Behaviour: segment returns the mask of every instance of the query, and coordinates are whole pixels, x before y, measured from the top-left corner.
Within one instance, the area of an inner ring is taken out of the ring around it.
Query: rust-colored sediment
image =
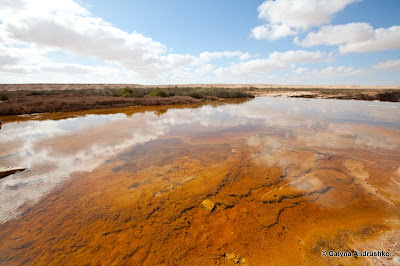
[[[400,205],[399,195],[392,189],[398,179],[396,162],[399,158],[394,152],[385,156],[381,153],[366,154],[360,151],[344,148],[334,154],[305,147],[293,147],[280,151],[266,151],[262,139],[255,140],[236,133],[234,137],[226,135],[210,140],[200,138],[196,140],[176,137],[156,140],[131,148],[90,173],[78,173],[64,185],[43,198],[35,207],[27,210],[21,217],[0,226],[0,264],[18,265],[26,263],[33,265],[89,264],[116,265],[150,265],[169,264],[202,265],[222,264],[263,265],[364,264],[375,260],[366,258],[325,258],[320,255],[322,250],[380,249],[388,251],[395,255],[400,252],[395,240],[399,233]],[[380,258],[384,263],[394,259],[390,258]],[[270,162],[283,162],[274,166]]]

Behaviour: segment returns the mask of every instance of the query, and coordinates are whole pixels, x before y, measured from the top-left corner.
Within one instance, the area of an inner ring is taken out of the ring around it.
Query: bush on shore
[[[121,94],[122,97],[131,97],[133,96],[133,92],[131,88],[127,87],[126,87],[122,89]]]
[[[3,101],[24,97],[39,97],[44,96],[49,97],[55,95],[69,97],[82,96],[113,97],[133,98],[154,97],[161,97],[161,98],[177,96],[188,96],[196,99],[215,100],[218,98],[228,99],[229,98],[254,98],[254,95],[248,92],[247,88],[231,89],[233,88],[197,87],[165,87],[161,88],[157,87],[151,87],[131,88],[127,86],[123,88],[114,88],[108,87],[100,89],[88,89],[82,88],[59,90],[55,89],[41,90],[25,90],[5,91],[7,90],[0,91],[0,100]]]
[[[149,96],[156,97],[168,97],[169,95],[165,90],[158,88],[156,88],[152,90],[149,94]]]

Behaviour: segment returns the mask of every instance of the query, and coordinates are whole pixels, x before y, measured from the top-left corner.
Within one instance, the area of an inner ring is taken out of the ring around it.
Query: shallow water
[[[1,118],[5,122],[0,132],[0,165],[29,168],[25,171],[0,180],[0,264],[143,264],[228,264],[239,263],[252,265],[267,264],[337,264],[379,262],[391,263],[399,259],[400,213],[400,105],[396,103],[260,97],[250,101],[180,107],[137,107],[114,110],[36,115]],[[321,257],[322,250],[387,250],[391,257],[374,257],[361,259]],[[201,204],[207,198],[216,205],[212,211],[205,210]]]

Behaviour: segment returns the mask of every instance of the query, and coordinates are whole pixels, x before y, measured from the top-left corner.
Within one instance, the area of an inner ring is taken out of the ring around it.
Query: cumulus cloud
[[[347,43],[339,47],[339,51],[343,54],[350,53],[354,53],[373,52],[387,50],[395,49],[400,47],[400,26],[393,26],[386,29],[384,28],[375,29],[373,37],[367,40],[361,42]]]
[[[34,1],[22,0],[0,0],[0,82],[109,82],[162,83],[186,83],[243,82],[242,76],[249,82],[257,81],[264,82],[266,78],[287,82],[287,76],[269,72],[292,70],[291,73],[312,75],[312,69],[304,68],[298,65],[318,62],[329,62],[332,58],[332,54],[302,50],[271,53],[265,58],[242,51],[205,51],[195,55],[174,53],[163,44],[139,32],[127,32],[94,15],[77,1],[69,0],[38,0]],[[258,26],[252,29],[251,36],[257,39],[267,39],[274,40],[304,32],[315,26],[325,25],[331,21],[334,15],[342,10],[348,5],[360,0],[266,0],[259,8],[259,18],[265,20],[267,24]],[[400,47],[400,26],[383,29],[373,29],[368,23],[350,23],[345,25],[325,26],[308,34],[303,40],[296,39],[296,43],[304,47],[310,47],[318,45],[338,45],[340,54],[384,50]],[[53,57],[54,52],[82,59],[86,62],[87,57],[96,59],[84,64],[63,63]],[[325,74],[356,72],[345,67],[335,67],[315,71],[316,76],[320,72]],[[382,64],[369,69],[377,71],[386,67]]]
[[[275,52],[271,53],[269,56],[270,59],[276,62],[293,63],[306,63],[319,62],[323,61],[327,59],[327,54],[319,51],[312,52],[308,51],[300,50],[296,50],[298,51]]]
[[[351,23],[344,25],[336,25],[334,26],[330,25],[322,27],[316,32],[311,32],[306,36],[304,40],[298,42],[298,44],[304,47],[309,47],[322,44],[327,45],[340,45],[346,43],[350,43],[367,41],[374,37],[375,34],[373,28],[369,24],[365,23]]]
[[[329,66],[321,69],[317,69],[311,70],[307,68],[300,67],[293,70],[293,72],[297,74],[301,74],[305,77],[311,78],[312,77],[326,78],[333,77],[346,77],[355,76],[370,75],[382,71],[400,71],[400,58],[395,60],[389,60],[377,63],[377,64],[363,68],[355,68],[348,66]]]
[[[308,72],[309,71],[308,68],[306,68],[300,67],[296,69],[293,71],[297,74],[303,74]]]
[[[352,67],[342,66],[331,66],[321,69],[316,69],[312,71],[312,75],[320,77],[324,77],[351,76],[362,74],[362,70],[356,69]]]
[[[38,80],[47,80],[47,82],[58,82],[57,78],[62,78],[66,80],[78,82],[88,82],[111,81],[121,76],[120,70],[116,66],[108,65],[87,66],[78,64],[64,63],[56,63],[46,57],[46,50],[36,48],[28,46],[24,47],[12,47],[0,45],[0,72],[5,74],[2,78],[2,82],[9,82],[13,83],[18,82],[32,82]],[[13,76],[14,74],[18,76]]]
[[[235,51],[231,52],[230,51],[218,52],[210,52],[206,51],[208,52],[202,52],[199,56],[200,63],[201,62],[207,62],[218,59],[225,58],[233,58],[237,57],[243,60],[248,59],[252,56],[248,53],[243,53],[239,51]]]
[[[46,47],[61,49],[67,51],[80,55],[89,56],[102,60],[117,62],[137,72],[142,73],[146,71],[142,66],[149,65],[157,59],[157,55],[164,53],[167,49],[164,45],[138,33],[127,33],[113,26],[102,19],[92,16],[88,11],[72,1],[65,0],[55,3],[50,4],[51,1],[41,0],[35,2],[35,6],[31,1],[23,2],[20,8],[9,9],[7,13],[12,13],[7,17],[0,15],[2,22],[1,29],[12,39],[21,42],[34,44]],[[36,6],[43,8],[36,13]]]
[[[381,62],[372,66],[371,69],[379,71],[400,71],[400,60],[389,60],[387,61]]]
[[[186,72],[192,72],[214,60],[225,58],[233,60],[247,60],[252,56],[248,53],[243,53],[239,51],[204,52],[197,56],[186,54],[167,54],[168,49],[165,45],[139,33],[135,32],[129,33],[114,26],[101,18],[95,16],[88,10],[72,0],[64,0],[56,1],[44,0],[30,1],[18,0],[14,1],[0,0],[0,22],[0,67],[0,72],[29,73],[40,71],[51,71],[50,67],[54,67],[53,72],[57,72],[61,69],[65,69],[70,74],[79,74],[78,66],[65,64],[64,68],[58,64],[49,64],[45,67],[39,65],[44,62],[52,61],[46,57],[48,51],[62,51],[81,56],[86,56],[100,60],[105,64],[94,67],[96,70],[107,68],[109,64],[119,66],[126,71],[128,76],[140,81],[151,80],[162,80],[169,75]],[[81,70],[85,72],[91,68],[82,66]],[[26,58],[30,58],[32,62],[26,62]],[[204,72],[205,67],[199,71]],[[21,45],[26,47],[20,49]]]
[[[301,50],[296,51],[276,52],[271,53],[268,58],[262,59],[255,59],[239,63],[235,63],[228,67],[222,67],[215,70],[216,77],[239,76],[247,76],[252,74],[261,73],[266,73],[274,71],[291,69],[295,67],[295,64],[301,64],[318,62],[322,62],[328,60],[329,56],[325,53],[318,51],[313,52]]]
[[[350,53],[357,53],[378,51],[394,49],[400,47],[400,26],[393,26],[387,29],[383,28],[374,30],[368,23],[351,23],[343,25],[330,25],[322,27],[316,32],[311,32],[301,41],[296,38],[294,42],[304,47],[309,47],[319,45],[340,45],[339,50],[341,54]]]
[[[31,47],[11,47],[0,44],[0,66],[6,66],[15,65],[20,63],[27,64],[35,64],[38,62],[43,62],[50,61],[45,57],[45,53],[43,50]]]
[[[251,29],[251,37],[255,38],[256,39],[265,39],[274,40],[293,35],[296,35],[296,32],[294,31],[289,27],[285,25],[272,24],[268,24],[266,25],[261,25]]]
[[[349,4],[360,1],[361,0],[295,0],[267,0],[258,7],[259,14],[259,18],[268,22],[267,24],[256,27],[251,30],[251,36],[257,39],[268,39],[272,40],[297,34],[298,30],[306,30],[314,26],[319,26],[329,24],[335,14],[343,10]]]

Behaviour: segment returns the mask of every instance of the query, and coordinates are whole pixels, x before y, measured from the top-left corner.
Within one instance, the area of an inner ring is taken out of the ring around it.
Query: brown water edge
[[[391,252],[392,257],[400,252],[397,246],[393,245],[393,238],[399,234],[400,203],[399,196],[393,189],[393,174],[396,170],[399,155],[394,152],[383,151],[371,153],[352,148],[337,149],[334,153],[295,145],[284,151],[266,151],[264,145],[248,138],[248,132],[242,132],[197,138],[171,136],[127,149],[90,173],[75,173],[73,178],[46,196],[17,219],[0,225],[0,264],[11,265],[27,264],[32,265],[88,264],[119,265],[135,265],[182,264],[203,265],[214,264],[231,265],[235,263],[252,265],[291,264],[365,264],[370,259],[360,258],[325,258],[320,255],[322,250],[350,250],[367,246],[371,248],[371,243],[379,242],[378,248]],[[211,200],[216,206],[212,212],[205,210],[200,203],[206,199]],[[270,158],[276,161],[286,160],[283,167],[271,166],[267,163]],[[372,183],[379,191],[370,187]]]
[[[135,106],[115,108],[95,109],[78,111],[68,112],[57,112],[41,113],[20,115],[16,115],[0,116],[0,117],[3,122],[3,127],[5,127],[7,123],[15,122],[34,121],[59,120],[89,115],[101,115],[118,114],[122,113],[129,117],[135,114],[140,113],[149,112],[153,112],[159,116],[166,113],[169,109],[196,109],[200,108],[205,105],[216,106],[220,106],[230,104],[241,104],[251,100],[252,99],[221,99],[217,101],[204,101],[196,103],[187,104],[179,105],[181,104],[168,105],[146,106]]]

